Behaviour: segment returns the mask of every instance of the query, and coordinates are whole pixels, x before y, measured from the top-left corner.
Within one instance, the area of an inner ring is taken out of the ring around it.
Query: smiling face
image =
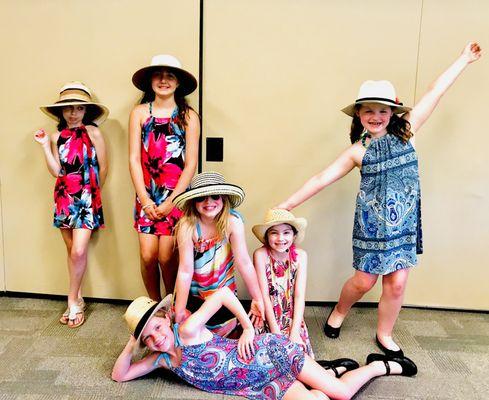
[[[390,121],[390,119],[393,113],[390,106],[378,103],[365,103],[360,106],[357,112],[357,116],[358,116],[362,125],[367,131],[375,136],[379,135],[383,135],[387,133],[387,127]]]
[[[174,94],[179,85],[178,80],[175,74],[169,70],[163,68],[154,72],[153,73],[151,79],[151,86],[156,95],[163,96],[168,96]]]
[[[194,203],[197,211],[200,215],[201,218],[204,217],[211,219],[216,218],[223,208],[223,198],[220,194],[219,196],[207,196],[202,199],[198,198],[199,199],[194,199]]]
[[[162,317],[154,316],[147,323],[141,334],[141,342],[148,347],[151,351],[162,352],[168,352],[174,348],[174,335],[170,323],[169,317]]]
[[[71,105],[62,107],[62,114],[69,128],[77,127],[81,125],[86,112],[86,106],[82,105]]]
[[[279,253],[283,253],[290,248],[294,241],[296,237],[294,230],[290,224],[282,224],[273,226],[267,230],[266,235],[266,239],[268,244],[271,249]]]

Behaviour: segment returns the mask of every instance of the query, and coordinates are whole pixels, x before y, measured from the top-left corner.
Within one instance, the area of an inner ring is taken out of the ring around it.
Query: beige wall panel
[[[197,0],[172,1],[168,0],[144,0],[137,2],[128,0],[80,1],[69,0],[31,1],[11,1],[0,2],[0,34],[3,39],[0,81],[2,89],[0,104],[2,112],[1,125],[2,145],[0,149],[0,167],[3,201],[6,284],[9,291],[61,294],[66,294],[68,282],[65,249],[58,229],[52,228],[52,195],[55,180],[48,173],[41,150],[32,137],[33,131],[42,127],[52,132],[56,125],[39,111],[39,105],[56,100],[56,92],[67,80],[82,80],[92,88],[97,97],[112,110],[109,118],[101,127],[107,143],[110,165],[108,180],[102,194],[107,228],[96,233],[90,245],[88,273],[84,285],[84,295],[90,296],[128,299],[145,293],[140,276],[137,235],[132,226],[132,211],[134,194],[128,170],[127,139],[127,121],[130,110],[139,99],[139,93],[131,82],[132,73],[138,68],[148,64],[152,55],[166,53],[177,55],[184,65],[197,75],[198,71],[199,4]],[[197,103],[195,94],[191,99],[194,107]]]
[[[395,82],[400,96],[405,103],[411,104],[414,98],[416,63],[421,1],[395,2],[389,0],[359,1],[236,1],[216,0],[205,3],[204,66],[204,137],[224,136],[224,163],[204,162],[204,170],[222,171],[228,179],[243,186],[248,196],[240,211],[244,214],[250,252],[260,244],[251,234],[251,226],[261,221],[266,209],[283,200],[308,178],[323,168],[349,145],[348,135],[350,119],[339,111],[355,99],[359,85],[366,79],[389,79]],[[336,301],[344,281],[352,274],[351,236],[355,198],[359,183],[359,171],[353,171],[350,175],[296,209],[295,213],[308,219],[309,225],[304,246],[309,255],[309,268],[307,300]],[[364,299],[378,300],[378,287]]]
[[[423,11],[417,94],[418,98],[433,79],[454,59],[469,40],[479,40],[485,51],[483,58],[477,63],[470,65],[442,100],[439,106],[420,133],[417,143],[421,164],[421,179],[423,198],[423,215],[425,250],[419,270],[412,276],[408,288],[406,301],[410,303],[459,308],[489,309],[489,299],[487,287],[489,280],[489,254],[487,250],[489,241],[489,176],[487,172],[489,157],[487,150],[487,98],[489,91],[488,26],[489,2],[473,0],[467,1],[424,0]]]
[[[2,189],[1,180],[0,183],[0,291],[4,291],[6,290],[5,283],[5,276],[4,255],[4,251],[3,230],[3,226],[2,203]]]

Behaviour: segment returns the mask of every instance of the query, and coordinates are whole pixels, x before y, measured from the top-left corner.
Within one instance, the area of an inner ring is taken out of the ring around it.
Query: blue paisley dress
[[[304,365],[304,352],[299,345],[290,341],[286,336],[268,333],[256,336],[254,340],[256,351],[254,356],[246,361],[240,358],[237,351],[238,340],[224,338],[215,334],[211,340],[198,345],[182,346],[182,358],[181,365],[173,368],[167,353],[161,353],[155,361],[155,366],[160,366],[160,359],[164,359],[169,369],[190,384],[204,391],[245,397],[249,399],[262,400],[271,400],[282,399],[288,389],[296,380]],[[178,337],[178,325],[174,324],[175,344],[180,345]]]
[[[385,275],[401,269],[413,267],[417,264],[417,254],[422,254],[421,205],[417,155],[411,143],[405,143],[397,137],[391,134],[387,134],[379,138],[372,138],[362,161],[360,190],[357,197],[353,233],[353,265],[355,269],[372,274]]]

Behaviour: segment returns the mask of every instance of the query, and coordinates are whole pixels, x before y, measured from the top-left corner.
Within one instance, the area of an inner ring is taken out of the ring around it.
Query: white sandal
[[[68,322],[68,327],[71,328],[76,328],[82,325],[85,321],[84,311],[82,307],[81,308],[79,304],[75,304],[69,307],[69,309],[68,321],[70,321],[76,321],[77,315],[81,314],[81,318],[79,322],[75,324],[73,323],[71,324]]]

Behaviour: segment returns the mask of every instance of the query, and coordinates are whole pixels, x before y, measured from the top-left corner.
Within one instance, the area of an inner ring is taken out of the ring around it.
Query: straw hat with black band
[[[171,310],[173,297],[171,293],[162,300],[159,303],[145,296],[138,297],[130,304],[125,313],[124,317],[131,333],[136,340],[136,347],[141,347],[141,334],[144,329],[151,318],[155,315],[157,311],[162,309],[168,312]]]
[[[252,226],[252,231],[259,241],[267,245],[266,234],[267,230],[274,226],[282,224],[287,224],[295,228],[297,232],[294,242],[298,244],[303,241],[305,234],[305,230],[307,226],[307,220],[303,218],[296,218],[291,212],[284,209],[271,209],[265,214],[265,223]]]
[[[182,209],[186,202],[194,198],[215,195],[224,195],[228,196],[232,208],[238,207],[244,199],[245,195],[242,188],[234,184],[226,183],[223,175],[217,172],[204,172],[195,176],[192,180],[188,189],[184,192],[176,196],[173,201],[176,207]]]
[[[59,121],[63,106],[83,105],[91,108],[93,122],[99,125],[105,121],[109,113],[108,108],[104,105],[93,101],[90,89],[84,84],[78,81],[73,81],[68,83],[67,83],[60,89],[58,101],[52,104],[41,106],[40,109],[47,115],[55,120]]]
[[[138,70],[133,74],[132,81],[135,86],[140,90],[144,92],[151,90],[151,79],[153,72],[160,70],[163,68],[175,74],[178,80],[179,85],[176,91],[185,96],[193,92],[197,87],[197,80],[191,73],[182,68],[180,61],[176,57],[169,55],[156,55],[151,59],[151,64]]]
[[[355,115],[355,106],[367,103],[378,103],[387,105],[391,107],[394,113],[401,114],[410,111],[412,108],[404,106],[398,99],[396,95],[395,89],[391,82],[386,80],[377,81],[369,80],[362,83],[360,87],[356,101],[341,110],[348,115],[352,117]]]

